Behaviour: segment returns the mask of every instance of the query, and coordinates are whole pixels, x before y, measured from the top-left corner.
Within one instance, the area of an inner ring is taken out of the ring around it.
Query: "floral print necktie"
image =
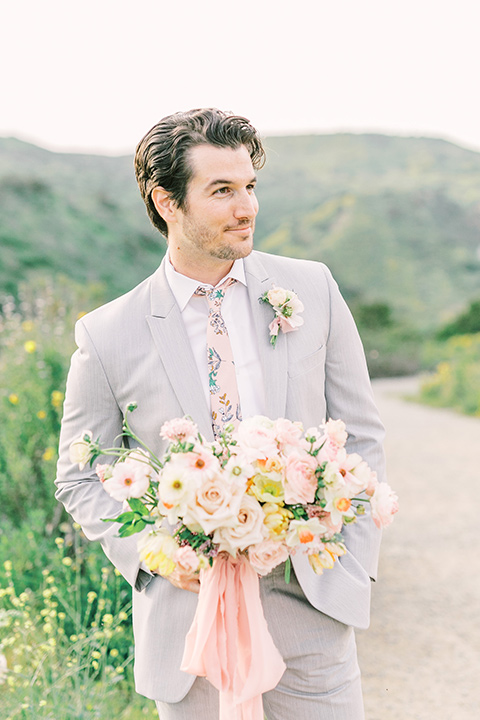
[[[232,350],[228,333],[221,311],[222,304],[226,289],[237,281],[233,278],[227,278],[221,285],[213,289],[199,286],[194,295],[206,297],[208,303],[207,346],[208,377],[210,394],[213,432],[216,438],[220,436],[226,424],[232,424],[237,427],[241,419],[238,389]]]

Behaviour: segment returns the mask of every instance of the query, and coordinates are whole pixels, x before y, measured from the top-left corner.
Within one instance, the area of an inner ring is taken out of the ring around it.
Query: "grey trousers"
[[[276,688],[264,694],[263,699],[265,716],[269,720],[364,720],[362,691],[353,629],[317,611],[306,599],[293,572],[288,586],[284,579],[284,564],[265,577],[260,579],[260,589],[264,612],[271,635],[287,666],[285,673]],[[205,678],[197,678],[190,691],[182,701],[172,704],[156,701],[160,720],[217,720],[219,711],[218,693]]]

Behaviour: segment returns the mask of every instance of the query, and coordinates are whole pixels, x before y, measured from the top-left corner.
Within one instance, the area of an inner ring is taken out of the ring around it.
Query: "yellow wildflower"
[[[37,418],[42,420],[46,418],[46,412],[43,410],[41,410],[37,412]]]
[[[52,460],[55,456],[55,452],[54,448],[50,447],[47,447],[42,456],[43,460],[47,461],[47,462]]]
[[[51,394],[51,402],[53,407],[57,408],[61,406],[63,402],[64,398],[64,393],[63,393],[59,391],[53,391]]]
[[[29,354],[33,354],[36,350],[36,346],[37,348],[36,342],[32,340],[29,340],[24,343],[24,350]]]
[[[22,328],[24,332],[28,333],[33,331],[34,327],[34,326],[33,322],[29,321],[24,321],[22,324]]]
[[[19,401],[19,398],[17,394],[13,393],[11,393],[8,398],[11,404],[13,405],[17,405]]]

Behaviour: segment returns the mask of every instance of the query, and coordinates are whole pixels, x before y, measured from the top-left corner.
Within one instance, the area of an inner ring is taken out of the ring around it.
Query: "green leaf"
[[[145,527],[145,523],[141,520],[132,524],[124,525],[120,528],[119,533],[119,537],[127,537],[142,531]]]
[[[129,506],[137,513],[142,516],[144,515],[148,515],[149,513],[148,509],[146,508],[144,504],[140,499],[136,498],[130,498],[128,501]]]
[[[290,584],[291,568],[291,560],[289,555],[285,563],[285,580],[286,584]]]

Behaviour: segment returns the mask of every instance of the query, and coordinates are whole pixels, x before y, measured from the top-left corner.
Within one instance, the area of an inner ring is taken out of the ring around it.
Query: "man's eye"
[[[224,195],[228,193],[230,189],[229,187],[223,187],[217,189],[214,194],[217,194]]]
[[[256,186],[254,185],[256,184],[251,184],[247,185],[247,190],[250,191],[254,191]]]

